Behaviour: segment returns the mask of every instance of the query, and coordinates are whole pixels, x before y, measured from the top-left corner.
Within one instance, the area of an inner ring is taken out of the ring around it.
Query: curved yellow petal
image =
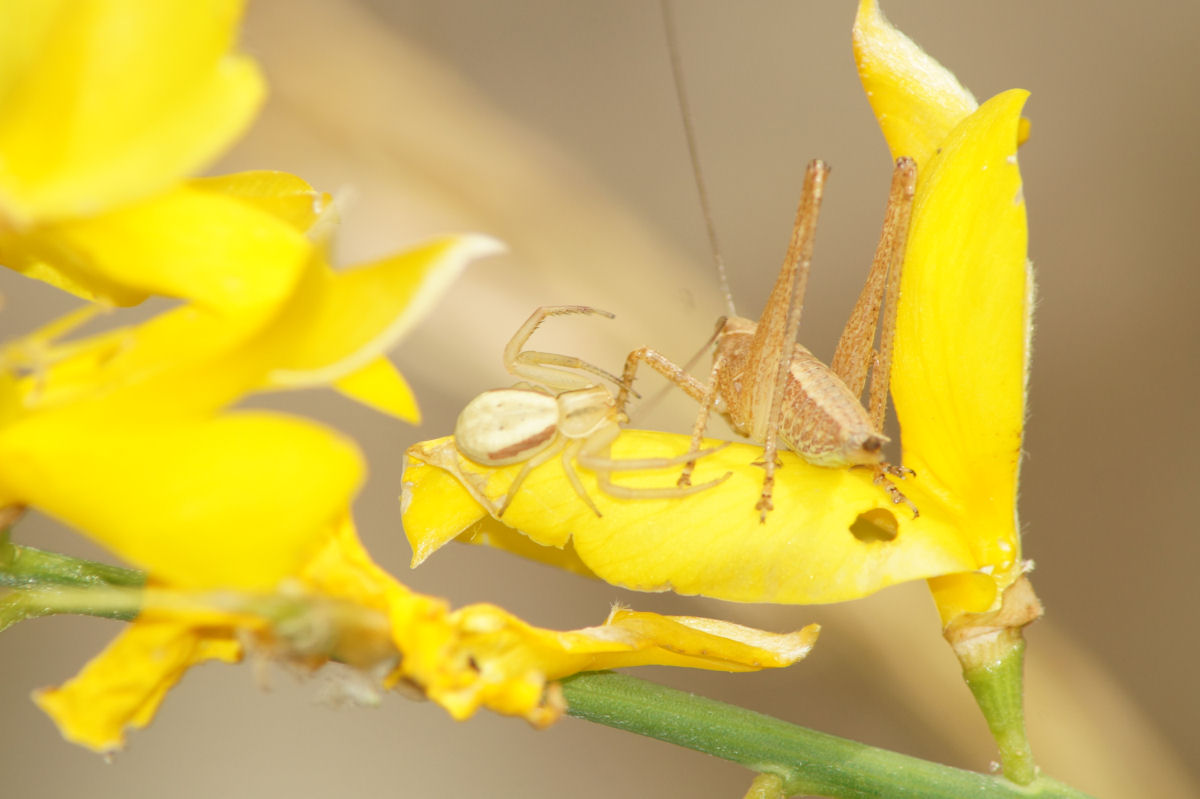
[[[325,595],[339,597],[364,606],[385,609],[390,619],[392,641],[400,657],[390,682],[405,680],[417,686],[457,718],[465,718],[481,707],[528,718],[537,724],[552,721],[561,707],[555,704],[548,682],[580,671],[652,664],[739,671],[787,666],[806,656],[819,632],[815,624],[790,634],[776,634],[712,619],[662,616],[617,609],[602,626],[564,632],[535,628],[494,605],[478,604],[451,611],[444,601],[412,592],[374,564],[358,540],[348,516],[300,575],[305,584]],[[362,643],[359,650],[370,650],[370,643]]]
[[[716,620],[667,616],[616,609],[601,626],[562,632],[534,627],[496,606],[481,604],[467,606],[440,618],[433,606],[419,602],[417,612],[395,613],[393,624],[402,653],[399,673],[418,684],[456,718],[464,719],[483,706],[504,714],[523,716],[538,726],[553,722],[564,709],[547,686],[550,681],[580,672],[643,665],[669,665],[728,671],[745,671],[787,666],[806,656],[815,642],[819,629],[815,624],[790,634],[775,634]]]
[[[463,481],[464,475],[447,469],[457,469],[458,459],[452,455],[453,436],[414,445],[406,452],[401,497],[402,522],[413,553],[411,564],[413,569],[442,547],[489,516],[484,506],[473,500]],[[446,457],[452,458],[451,465],[446,462]]]
[[[595,579],[600,579],[580,558],[571,541],[567,541],[561,548],[543,546],[535,542],[520,531],[510,527],[490,516],[485,516],[456,537],[461,541],[478,545],[484,545],[583,576]],[[415,547],[418,542],[426,546],[421,557],[415,552],[411,563],[414,568],[426,557],[432,554],[432,541],[412,542]],[[438,473],[453,483],[453,479],[443,472]],[[436,481],[444,478],[435,476]]]
[[[93,213],[146,196],[208,163],[248,125],[264,95],[264,83],[253,60],[229,53],[243,6],[241,0],[12,0],[0,6],[0,96],[5,100],[0,120],[0,214],[20,227],[31,222]]]
[[[15,384],[20,403],[17,416],[49,411],[78,425],[102,428],[116,420],[136,419],[149,425],[198,419],[218,411],[260,385],[265,373],[287,347],[287,341],[261,319],[225,318],[184,306],[155,317],[145,323],[63,343],[47,344],[40,334],[21,339],[0,350],[0,357],[31,372]]]
[[[913,157],[921,168],[925,165],[951,130],[978,106],[971,93],[960,84],[956,77],[889,22],[878,7],[877,0],[860,0],[853,31],[853,49],[861,81],[894,158],[905,156]]]
[[[254,206],[302,233],[308,233],[326,218],[335,215],[333,201],[329,194],[315,189],[303,179],[286,172],[270,170],[255,170],[231,174],[191,179],[186,183],[189,187],[208,193],[235,198]]]
[[[999,572],[993,567],[987,567],[988,571],[965,572],[956,574],[950,574],[928,580],[928,586],[942,620],[944,628],[954,619],[963,615],[981,613],[993,607],[1002,597],[1002,588],[1011,582],[1011,576]]]
[[[677,592],[745,602],[822,603],[861,597],[902,581],[976,569],[976,563],[951,521],[937,511],[937,502],[923,490],[920,478],[905,483],[904,490],[923,511],[915,521],[904,508],[897,510],[865,471],[827,469],[806,464],[791,453],[783,453],[774,496],[775,508],[762,525],[755,507],[762,486],[761,447],[733,445],[700,461],[694,481],[698,483],[732,474],[722,485],[686,497],[663,499],[618,499],[601,492],[588,469],[577,470],[586,491],[603,516],[597,517],[572,488],[558,458],[532,470],[502,521],[547,549],[551,562],[563,560],[559,551],[571,543],[580,562],[605,581],[636,590]],[[486,514],[472,494],[495,502],[505,494],[521,464],[489,470],[456,455],[449,438],[410,447],[405,477],[404,527],[418,561],[466,531],[464,539],[492,544],[493,538],[467,530]],[[667,457],[687,452],[687,437],[626,430],[613,446],[614,459]],[[619,473],[618,484],[642,487],[673,487],[678,470]]]
[[[415,568],[446,544],[455,539],[499,549],[588,577],[598,578],[578,556],[570,539],[554,546],[546,546],[492,517],[472,497],[459,478],[438,465],[450,451],[446,445],[453,441],[451,436],[415,446],[421,450],[415,456],[411,449],[406,455],[402,496],[402,518],[413,555],[410,565]],[[457,458],[453,467],[457,470]]]
[[[332,385],[340,393],[363,404],[412,424],[420,424],[421,414],[414,395],[406,380],[386,356],[380,356],[361,368],[336,380]]]
[[[298,576],[305,584],[324,595],[345,599],[365,606],[381,608],[386,607],[386,593],[393,588],[405,590],[396,580],[373,561],[359,539],[352,516],[346,512],[329,527],[329,534],[322,545],[304,565]]]
[[[101,428],[63,415],[43,414],[0,431],[0,494],[20,499],[69,524],[133,564],[178,587],[272,588],[282,579],[297,572],[327,534],[328,525],[345,512],[362,479],[363,465],[357,449],[347,440],[309,422],[271,414],[244,412],[189,424],[155,424],[136,419],[112,420]]]
[[[318,300],[302,320],[298,319],[290,360],[271,373],[271,384],[282,388],[331,383],[368,366],[393,346],[429,312],[469,261],[502,251],[503,245],[489,237],[476,234],[446,237],[381,260],[342,271],[323,270],[308,289]]]
[[[303,232],[251,202],[199,185],[183,185],[147,200],[98,215],[43,225],[24,233],[0,229],[0,255],[9,266],[84,297],[117,305],[133,305],[154,294],[189,300],[202,307],[230,314],[268,308],[281,302],[293,288],[312,249]]]
[[[452,612],[444,600],[414,593],[376,566],[359,543],[348,513],[326,524],[320,543],[294,573],[285,590],[274,593],[245,592],[236,586],[214,585],[220,591],[191,593],[161,580],[143,594],[144,610],[131,627],[74,679],[35,698],[69,739],[104,752],[121,747],[126,728],[146,726],[167,692],[190,666],[212,657],[232,661],[241,657],[241,641],[262,642],[272,656],[316,668],[332,657],[377,674],[381,665],[393,669],[384,685],[407,681],[458,718],[466,718],[481,708],[524,717],[539,726],[554,721],[565,708],[552,681],[583,671],[642,665],[669,665],[728,671],[747,671],[787,666],[805,657],[815,643],[819,628],[814,624],[793,633],[777,634],[712,619],[663,616],[617,608],[602,625],[563,632],[536,628],[496,606],[478,603]]]
[[[916,198],[901,288],[892,373],[892,393],[903,433],[904,463],[917,471],[923,484],[957,521],[979,567],[990,566],[999,573],[1013,571],[1020,558],[1015,512],[1017,479],[1022,433],[1032,284],[1028,273],[1025,205],[1016,154],[1020,112],[1028,93],[1015,89],[991,99],[949,134],[928,166]]]
[[[166,694],[191,666],[209,660],[236,662],[241,659],[241,645],[230,636],[205,636],[191,626],[177,623],[135,621],[77,675],[61,686],[34,692],[34,700],[56,723],[65,739],[103,753],[114,751],[123,747],[126,729],[142,729],[152,720]]]
[[[726,621],[702,617],[668,616],[616,607],[603,626],[562,635],[566,649],[573,658],[587,657],[587,670],[621,668],[639,665],[668,665],[734,672],[742,672],[790,665],[805,657],[816,643],[820,627],[813,624],[791,633],[774,633]],[[565,670],[563,676],[583,670],[577,662],[565,662],[559,667]],[[626,652],[613,651],[613,644],[616,640],[629,647]],[[593,636],[598,632],[601,636],[599,643]]]

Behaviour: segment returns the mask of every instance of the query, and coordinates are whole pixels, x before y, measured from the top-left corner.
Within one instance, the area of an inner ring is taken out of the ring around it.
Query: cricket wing
[[[794,350],[812,258],[816,227],[826,179],[830,170],[826,164],[814,159],[807,167],[803,189],[785,259],[753,337],[748,366],[750,381],[749,391],[753,393],[753,415],[755,419],[767,419],[765,441],[772,442],[778,429],[783,397],[783,387],[786,383]]]

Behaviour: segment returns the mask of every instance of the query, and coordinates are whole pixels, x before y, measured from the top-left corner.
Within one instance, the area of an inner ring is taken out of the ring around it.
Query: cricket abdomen
[[[837,375],[805,348],[796,344],[784,395],[778,434],[788,447],[812,464],[827,467],[840,467],[880,463],[883,457],[883,446],[889,439],[874,429],[866,409]]]

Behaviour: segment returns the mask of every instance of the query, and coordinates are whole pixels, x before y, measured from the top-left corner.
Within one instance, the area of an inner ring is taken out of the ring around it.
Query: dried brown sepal
[[[1044,609],[1027,576],[1022,575],[1004,590],[1000,607],[993,611],[963,614],[947,625],[943,632],[945,638],[951,645],[965,669],[987,664],[1021,640],[1021,630],[1042,616]]]

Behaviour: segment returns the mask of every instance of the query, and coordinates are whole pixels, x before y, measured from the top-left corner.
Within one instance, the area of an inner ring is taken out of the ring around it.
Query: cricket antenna
[[[692,116],[684,81],[682,64],[671,0],[660,0],[661,9],[671,63],[676,95],[681,115],[699,201],[721,290],[730,316],[737,316],[724,262],[718,242],[707,190],[701,170]]]

